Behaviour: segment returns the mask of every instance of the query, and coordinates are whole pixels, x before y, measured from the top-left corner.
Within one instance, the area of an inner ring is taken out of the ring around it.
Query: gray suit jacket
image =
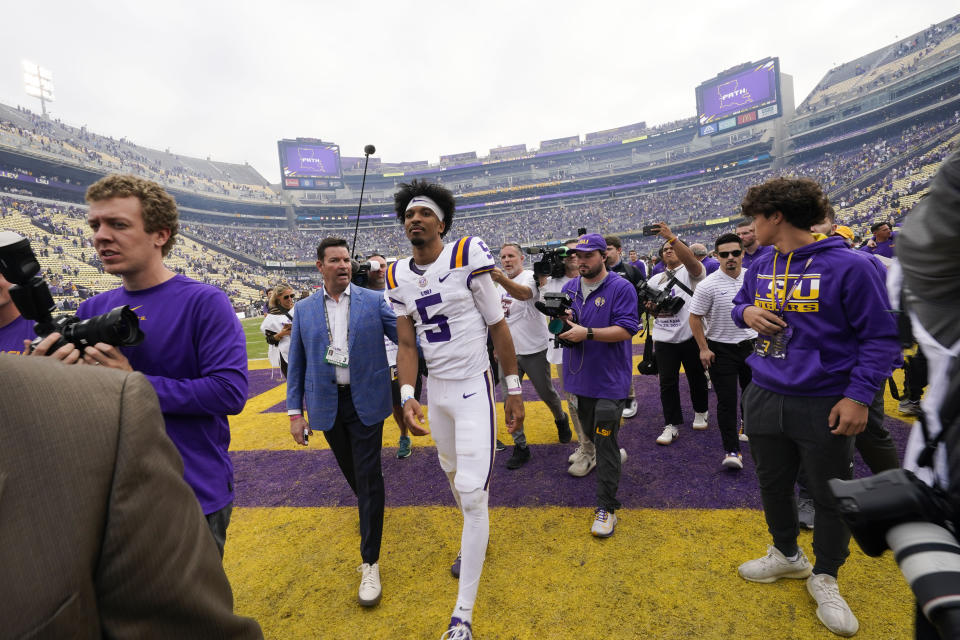
[[[257,622],[233,615],[232,593],[210,532],[192,490],[182,479],[183,465],[177,450],[166,435],[156,395],[143,375],[80,365],[67,366],[47,358],[0,355],[0,630],[1,638],[161,638],[263,638]]]

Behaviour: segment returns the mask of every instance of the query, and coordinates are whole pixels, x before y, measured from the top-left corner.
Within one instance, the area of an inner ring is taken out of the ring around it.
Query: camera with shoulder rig
[[[559,334],[563,333],[571,328],[565,319],[566,314],[572,305],[572,300],[567,293],[560,292],[558,293],[543,293],[543,300],[535,301],[535,307],[542,313],[552,319],[548,322],[548,329],[553,336],[555,347],[572,347],[574,343],[559,338]]]
[[[565,246],[555,247],[529,247],[525,249],[526,253],[532,255],[541,255],[541,258],[533,264],[533,269],[535,276],[544,276],[554,278],[562,278],[565,274],[565,269],[564,260],[572,251]]]
[[[84,320],[69,315],[56,318],[52,315],[56,308],[50,290],[40,274],[40,266],[28,240],[13,232],[0,232],[0,274],[13,285],[9,291],[12,300],[23,317],[37,322],[34,328],[37,335],[30,348],[35,348],[38,343],[52,333],[57,332],[62,336],[46,353],[52,353],[66,344],[72,344],[82,351],[86,347],[102,342],[114,346],[136,346],[144,340],[144,333],[140,330],[138,316],[127,306],[116,307],[107,313]]]

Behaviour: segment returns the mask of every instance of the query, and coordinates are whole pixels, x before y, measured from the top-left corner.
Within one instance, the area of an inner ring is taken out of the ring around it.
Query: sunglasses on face
[[[288,294],[290,295],[285,295],[280,297],[285,300],[288,299],[292,299],[296,296],[293,294]]]
[[[742,249],[730,251],[729,252],[723,251],[719,251],[718,254],[720,258],[726,258],[730,256],[735,257],[740,257],[742,254]]]

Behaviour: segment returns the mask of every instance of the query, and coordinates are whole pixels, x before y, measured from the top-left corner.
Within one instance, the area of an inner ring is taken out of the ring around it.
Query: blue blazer
[[[366,289],[350,284],[349,332],[348,343],[351,395],[360,421],[365,425],[373,425],[385,419],[392,411],[391,376],[386,356],[384,336],[397,342],[396,316],[380,292]],[[319,290],[306,299],[297,303],[292,329],[289,355],[287,389],[287,409],[306,409],[311,428],[325,431],[333,427],[338,411],[338,391],[335,375],[335,367],[324,360],[329,341],[324,310],[323,290]]]

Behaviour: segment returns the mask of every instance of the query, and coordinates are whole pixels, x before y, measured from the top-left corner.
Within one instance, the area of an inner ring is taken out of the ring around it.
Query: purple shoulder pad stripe
[[[469,288],[471,281],[475,275],[479,275],[485,273],[493,272],[494,266],[492,265],[489,266],[482,267],[475,270],[469,274],[466,280],[466,286]]]

